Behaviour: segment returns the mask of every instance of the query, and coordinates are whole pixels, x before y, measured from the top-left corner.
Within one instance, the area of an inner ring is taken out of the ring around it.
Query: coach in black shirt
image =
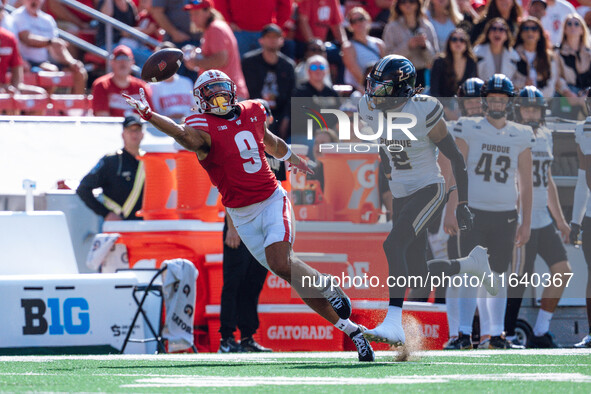
[[[145,176],[143,166],[137,158],[140,154],[139,147],[144,135],[143,128],[139,116],[131,115],[126,117],[123,123],[122,137],[124,142],[124,147],[116,152],[103,157],[97,164],[82,180],[76,191],[85,204],[97,214],[108,220],[136,220],[141,219],[134,214],[141,209]],[[101,187],[103,191],[103,203],[94,197],[93,190]]]

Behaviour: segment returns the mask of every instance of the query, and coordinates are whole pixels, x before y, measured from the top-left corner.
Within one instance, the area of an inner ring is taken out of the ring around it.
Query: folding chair
[[[165,340],[162,336],[163,325],[162,324],[162,314],[164,301],[163,292],[163,287],[161,283],[155,284],[156,280],[167,270],[167,265],[159,269],[145,268],[117,270],[117,272],[122,271],[157,271],[147,285],[136,285],[132,291],[132,295],[138,307],[138,308],[133,318],[122,347],[120,353],[123,354],[127,345],[129,342],[142,343],[156,341],[160,353],[167,353],[164,343]],[[158,333],[150,322],[146,313],[143,308],[145,302],[147,297],[150,292],[160,297],[160,310],[158,316]],[[154,338],[138,339],[130,338],[133,328],[140,314],[143,316],[147,326]],[[140,301],[137,296],[137,292],[144,292],[143,296]],[[191,347],[196,354],[198,352],[194,344]]]
[[[133,298],[138,307],[133,318],[122,347],[120,353],[123,354],[127,345],[129,342],[142,343],[156,341],[160,353],[166,353],[166,349],[164,345],[164,340],[162,337],[162,314],[164,301],[162,285],[161,283],[155,284],[156,280],[160,277],[167,268],[166,266],[159,269],[131,269],[117,270],[117,272],[124,271],[156,271],[148,284],[142,284],[134,286],[132,293]],[[158,315],[158,331],[155,330],[146,313],[143,308],[145,302],[149,293],[155,294],[160,297],[160,309]],[[130,338],[134,326],[140,314],[143,316],[147,326],[153,336],[152,338],[146,338],[142,339],[134,338]],[[144,292],[141,300],[138,299],[137,294],[139,292]]]

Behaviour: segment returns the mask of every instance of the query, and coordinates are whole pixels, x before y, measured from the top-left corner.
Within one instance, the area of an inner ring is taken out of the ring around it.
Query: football
[[[165,48],[153,53],[147,60],[143,66],[141,72],[141,79],[148,82],[159,82],[168,79],[176,73],[180,67],[182,63],[183,52],[181,50],[174,48]]]

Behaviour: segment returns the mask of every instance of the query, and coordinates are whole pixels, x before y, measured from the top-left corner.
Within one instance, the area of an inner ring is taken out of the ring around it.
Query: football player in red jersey
[[[290,162],[294,171],[312,172],[305,161],[298,157],[283,140],[270,132],[265,125],[265,110],[258,101],[248,100],[237,103],[235,83],[225,74],[217,70],[207,70],[196,80],[193,93],[200,113],[187,117],[185,124],[179,125],[170,119],[152,111],[142,92],[140,101],[124,94],[128,103],[137,110],[143,118],[174,139],[185,148],[196,153],[200,163],[207,172],[213,184],[217,186],[222,196],[222,202],[242,241],[259,262],[278,276],[289,282],[306,304],[331,323],[351,337],[357,348],[360,361],[374,361],[374,352],[362,333],[365,329],[350,321],[351,301],[339,287],[333,287],[329,275],[321,274],[294,256],[292,249],[294,237],[291,205],[286,192],[277,181],[265,157],[265,152],[280,160]],[[318,287],[304,288],[304,277],[311,278]]]

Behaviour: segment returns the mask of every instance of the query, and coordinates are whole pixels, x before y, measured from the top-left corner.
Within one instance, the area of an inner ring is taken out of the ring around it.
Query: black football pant
[[[242,241],[237,249],[233,249],[224,244],[223,253],[223,286],[221,298],[221,307],[220,318],[221,326],[219,331],[223,339],[232,337],[236,327],[241,331],[241,338],[251,337],[257,330],[259,326],[257,310],[259,295],[263,287],[268,271],[254,258]],[[227,233],[227,226],[225,222],[223,233],[224,241]]]

